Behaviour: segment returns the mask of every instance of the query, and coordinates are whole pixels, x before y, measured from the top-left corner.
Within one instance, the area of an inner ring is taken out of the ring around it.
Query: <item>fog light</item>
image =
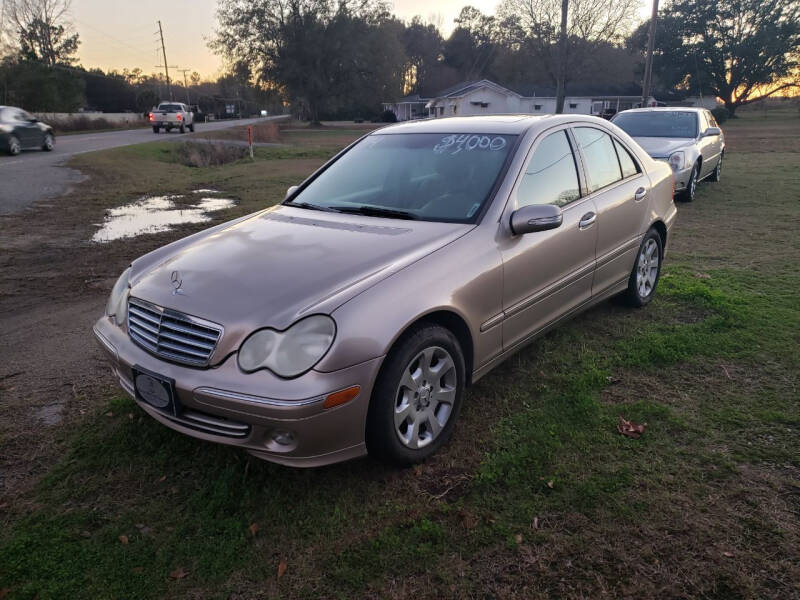
[[[294,432],[290,431],[280,430],[273,430],[271,433],[271,437],[272,441],[281,446],[291,446],[295,444],[295,436]]]

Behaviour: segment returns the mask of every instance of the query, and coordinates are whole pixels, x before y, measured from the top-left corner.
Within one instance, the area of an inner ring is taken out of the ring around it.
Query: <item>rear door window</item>
[[[587,127],[576,127],[574,132],[586,163],[586,168],[588,179],[588,190],[593,192],[616,182],[622,179],[622,173],[619,161],[611,137],[606,133],[598,129]]]
[[[619,143],[616,139],[613,139],[614,145],[617,152],[622,172],[623,179],[637,174],[639,170],[636,163],[626,148]]]

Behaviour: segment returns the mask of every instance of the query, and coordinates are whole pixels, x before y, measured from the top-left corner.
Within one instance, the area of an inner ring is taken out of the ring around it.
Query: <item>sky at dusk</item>
[[[217,0],[194,0],[190,2],[165,2],[161,0],[139,0],[135,2],[109,2],[105,0],[72,0],[72,20],[82,42],[79,51],[79,59],[85,67],[99,67],[105,70],[138,67],[148,73],[158,70],[157,65],[163,64],[157,32],[157,20],[162,20],[169,66],[198,72],[205,78],[213,77],[222,69],[222,61],[207,48],[207,41],[213,34]],[[487,14],[494,12],[498,0],[394,0],[394,12],[398,17],[408,20],[419,14],[424,20],[436,23],[446,35],[452,30],[454,19],[464,5],[471,4]],[[182,77],[180,73],[170,71],[171,76]],[[643,4],[651,5],[647,0]]]

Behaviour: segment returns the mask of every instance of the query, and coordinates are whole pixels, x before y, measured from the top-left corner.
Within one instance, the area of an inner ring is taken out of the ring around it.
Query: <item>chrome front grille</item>
[[[130,298],[128,304],[128,329],[131,339],[147,351],[169,360],[195,366],[207,366],[212,353],[222,333],[222,327],[216,324],[171,310],[163,308],[136,298]]]

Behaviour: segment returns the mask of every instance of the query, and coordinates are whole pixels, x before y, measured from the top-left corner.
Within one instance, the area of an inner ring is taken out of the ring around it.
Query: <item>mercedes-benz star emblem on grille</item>
[[[182,294],[183,292],[181,288],[182,284],[182,279],[180,275],[179,271],[176,270],[171,272],[170,278],[173,286],[173,295]]]

